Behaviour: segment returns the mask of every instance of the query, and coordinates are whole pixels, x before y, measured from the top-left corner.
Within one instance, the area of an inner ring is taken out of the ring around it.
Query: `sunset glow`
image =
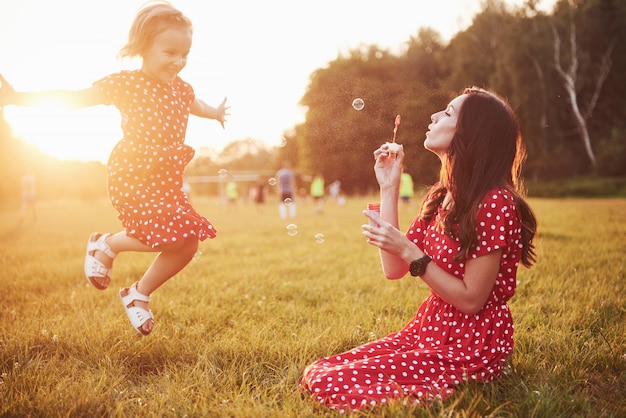
[[[172,1],[194,22],[194,41],[187,66],[179,75],[193,86],[198,97],[215,106],[227,96],[231,114],[224,130],[214,121],[190,118],[186,142],[197,148],[207,147],[219,150],[232,141],[249,138],[258,139],[269,145],[278,145],[286,131],[304,120],[304,110],[297,104],[305,92],[312,72],[325,66],[339,54],[364,45],[374,45],[400,52],[407,41],[425,26],[433,27],[446,39],[470,24],[473,14],[480,10],[480,0],[444,0],[433,2],[394,0],[384,3],[347,0],[338,2],[326,0],[304,4],[278,0],[263,2],[240,0],[225,2],[186,2]],[[113,0],[99,4],[77,0],[21,0],[0,2],[0,72],[17,90],[80,89],[108,74],[127,68],[135,68],[137,63],[120,62],[115,55],[123,44],[135,12],[145,2],[136,0]],[[57,104],[33,108],[5,107],[5,114],[16,135],[58,158],[106,161],[109,151],[121,136],[118,111],[112,107],[98,106],[90,109],[70,110]],[[554,0],[546,0],[544,7],[553,4]],[[511,0],[510,4],[521,4],[522,0]]]

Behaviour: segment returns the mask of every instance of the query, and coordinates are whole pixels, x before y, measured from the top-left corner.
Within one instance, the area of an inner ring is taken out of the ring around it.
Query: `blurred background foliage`
[[[419,185],[431,185],[437,178],[439,166],[437,158],[421,147],[431,114],[441,109],[465,87],[473,85],[494,90],[509,100],[518,115],[529,154],[524,175],[539,195],[557,192],[562,184],[577,179],[612,179],[605,182],[593,182],[590,191],[609,183],[610,193],[624,193],[624,181],[614,179],[626,177],[626,17],[626,2],[622,0],[559,0],[550,14],[538,11],[535,0],[529,0],[520,8],[510,9],[499,0],[486,0],[470,26],[446,42],[433,29],[421,28],[406,43],[402,52],[392,52],[373,45],[363,45],[342,55],[311,74],[308,87],[300,103],[306,110],[305,121],[297,126],[285,127],[284,146],[269,148],[255,138],[243,138],[228,145],[218,155],[198,153],[188,168],[187,176],[213,178],[221,168],[233,173],[258,173],[260,179],[270,178],[284,160],[292,161],[303,187],[312,173],[321,173],[328,184],[339,179],[346,195],[365,194],[376,190],[372,153],[381,143],[392,140],[395,115],[403,115],[396,141],[405,145],[406,168]],[[36,174],[41,197],[99,198],[106,195],[104,166],[97,162],[58,161],[43,154],[14,136],[4,119],[0,117],[0,200],[6,202],[19,201],[20,177],[26,173]],[[356,111],[351,105],[354,98],[363,98],[365,107]],[[217,187],[206,187],[206,193],[216,193]],[[586,187],[569,187],[581,191]]]

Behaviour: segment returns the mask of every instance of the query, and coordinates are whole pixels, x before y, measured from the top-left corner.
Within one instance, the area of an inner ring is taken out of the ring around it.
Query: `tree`
[[[556,70],[562,81],[565,90],[567,94],[576,125],[578,131],[581,137],[588,157],[592,166],[596,167],[596,158],[592,148],[591,140],[587,124],[588,119],[593,113],[602,89],[604,83],[610,72],[612,63],[611,56],[616,42],[615,38],[609,41],[608,45],[601,57],[596,73],[593,91],[585,110],[583,110],[578,98],[578,92],[579,88],[578,83],[579,60],[578,58],[580,46],[577,41],[576,34],[576,27],[574,19],[570,17],[569,40],[569,45],[570,61],[567,70],[563,69],[561,62],[561,42],[559,32],[554,24],[552,27],[554,38],[554,65]]]
[[[319,69],[313,73],[307,90],[300,103],[307,108],[305,123],[297,129],[297,140],[300,147],[299,160],[301,167],[312,172],[319,172],[327,179],[340,180],[347,193],[366,193],[374,187],[375,181],[373,170],[369,169],[372,163],[372,152],[382,143],[391,139],[395,117],[399,112],[398,98],[401,93],[401,85],[393,82],[399,71],[399,59],[388,52],[372,46],[351,51],[348,56],[338,58],[329,64],[327,68]],[[351,104],[355,98],[362,98],[366,104],[362,110],[356,110]]]
[[[220,165],[229,170],[250,171],[259,171],[271,169],[271,159],[272,151],[261,141],[249,138],[231,142],[222,150],[217,159]]]
[[[401,92],[398,98],[400,112],[403,116],[397,141],[404,144],[405,158],[405,171],[412,175],[416,182],[429,185],[437,180],[440,166],[439,159],[423,147],[423,143],[432,113],[444,107],[451,97],[447,92],[441,89],[441,84],[448,74],[445,65],[446,46],[443,42],[439,33],[431,29],[426,28],[418,31],[417,36],[413,36],[408,40],[406,53],[400,57],[401,69],[399,76],[393,81],[400,84]]]

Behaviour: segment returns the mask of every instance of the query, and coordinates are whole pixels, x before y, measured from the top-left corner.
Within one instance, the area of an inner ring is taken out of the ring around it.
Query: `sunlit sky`
[[[304,120],[304,109],[298,105],[306,90],[312,72],[325,66],[339,55],[363,45],[375,45],[396,52],[402,51],[406,43],[422,27],[433,27],[446,39],[470,25],[473,17],[481,8],[481,0],[326,0],[306,1],[284,0],[173,0],[173,4],[185,13],[194,23],[194,40],[187,66],[179,75],[193,86],[198,97],[215,106],[227,96],[231,114],[224,131],[216,121],[190,117],[186,142],[197,149],[210,148],[220,151],[230,141],[253,138],[272,146],[280,144],[283,133]],[[108,74],[124,69],[137,68],[137,63],[118,61],[117,52],[124,43],[133,17],[145,0],[0,0],[0,73],[18,90],[79,89]],[[120,139],[119,114],[115,108],[102,106],[78,110],[64,110],[55,105],[44,108],[22,108],[7,106],[4,113],[17,135],[57,158],[105,161],[114,144]],[[555,0],[543,0],[539,5],[548,12]],[[521,5],[524,0],[507,0],[510,5]]]

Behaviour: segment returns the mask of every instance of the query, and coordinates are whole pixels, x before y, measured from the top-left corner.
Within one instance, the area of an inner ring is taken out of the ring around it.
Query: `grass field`
[[[38,220],[18,226],[16,210],[0,210],[0,261],[2,267],[0,317],[0,417],[26,416],[39,417],[312,417],[336,415],[301,394],[297,386],[302,370],[310,362],[396,331],[409,321],[428,292],[427,286],[409,277],[394,282],[383,279],[376,250],[365,243],[360,228],[367,199],[349,200],[344,208],[328,203],[324,214],[314,215],[312,205],[299,204],[296,235],[290,236],[273,203],[267,205],[261,214],[251,204],[228,208],[216,201],[196,201],[197,208],[217,226],[219,238],[201,243],[200,252],[190,265],[155,293],[151,307],[156,317],[156,327],[151,336],[142,338],[130,327],[116,291],[138,279],[150,262],[152,255],[123,253],[116,260],[111,287],[103,292],[87,285],[82,273],[84,245],[90,231],[119,231],[119,224],[108,202],[41,202]],[[510,304],[516,326],[516,344],[507,376],[494,385],[464,385],[450,401],[424,406],[395,405],[361,413],[356,416],[477,417],[626,417],[626,199],[530,199],[540,221],[539,264],[531,270],[520,268],[517,293]],[[414,207],[401,209],[402,229],[406,228],[418,209]]]

